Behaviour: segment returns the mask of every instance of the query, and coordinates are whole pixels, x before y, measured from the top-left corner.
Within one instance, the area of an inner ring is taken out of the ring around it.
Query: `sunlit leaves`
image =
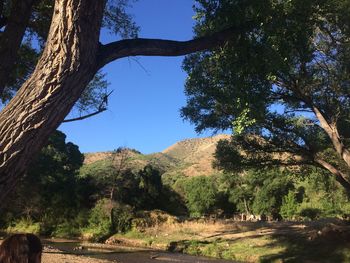
[[[350,63],[350,34],[348,25],[350,9],[348,1],[319,0],[315,1],[292,0],[288,1],[270,0],[266,1],[248,0],[235,1],[231,0],[198,0],[195,9],[198,15],[195,32],[199,35],[227,27],[232,27],[240,29],[222,49],[187,56],[184,62],[184,68],[189,77],[186,82],[187,105],[181,109],[182,116],[195,124],[198,133],[208,128],[216,131],[233,129],[235,135],[230,142],[219,143],[216,155],[219,167],[229,170],[242,166],[312,164],[314,156],[321,156],[340,168],[344,170],[343,160],[338,156],[336,162],[332,156],[337,156],[329,137],[321,127],[314,110],[318,108],[328,123],[335,125],[345,146],[349,144],[348,132],[350,108]]]

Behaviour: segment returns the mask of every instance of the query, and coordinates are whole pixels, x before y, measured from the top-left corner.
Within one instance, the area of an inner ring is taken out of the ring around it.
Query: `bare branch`
[[[69,119],[64,120],[62,123],[64,123],[76,121],[83,120],[96,115],[103,112],[107,110],[107,108],[101,108],[94,112],[86,115],[75,118]]]
[[[107,94],[103,97],[101,102],[98,108],[98,110],[92,113],[82,116],[76,118],[68,119],[65,120],[61,123],[64,123],[76,121],[83,120],[96,115],[103,112],[107,110],[108,101],[108,97],[112,94],[113,90]]]

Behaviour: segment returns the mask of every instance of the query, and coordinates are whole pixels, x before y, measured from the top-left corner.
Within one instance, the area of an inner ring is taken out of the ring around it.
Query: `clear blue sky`
[[[212,133],[199,135],[195,133],[193,126],[181,119],[179,109],[185,105],[184,84],[187,75],[181,69],[183,57],[137,57],[142,67],[131,58],[127,58],[116,61],[106,66],[104,70],[110,83],[109,89],[114,90],[109,101],[108,111],[86,120],[70,123],[62,124],[59,129],[67,134],[67,140],[77,144],[82,152],[91,152],[113,150],[120,146],[134,148],[144,153],[150,153],[160,151],[180,140],[188,138],[208,136]],[[192,18],[194,14],[192,9],[193,1],[189,0],[138,0],[130,10],[141,29],[138,37],[183,40],[193,38],[192,27],[194,22]],[[109,34],[102,34],[102,42],[106,43],[114,40],[114,36]]]

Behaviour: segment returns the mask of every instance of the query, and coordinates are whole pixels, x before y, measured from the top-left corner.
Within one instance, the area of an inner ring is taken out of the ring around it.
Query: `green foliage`
[[[206,214],[212,211],[216,202],[218,192],[216,187],[212,179],[213,178],[201,176],[199,177],[194,177],[188,180],[184,187],[185,192],[186,204],[191,216],[196,217]]]
[[[89,222],[88,227],[83,232],[91,234],[91,239],[93,240],[100,241],[106,238],[112,234],[113,233],[111,217],[111,209],[113,208],[113,204],[107,199],[101,199],[96,203],[95,207],[91,210],[88,222]]]
[[[298,205],[298,204],[296,201],[295,194],[293,191],[289,191],[288,194],[283,197],[282,204],[280,209],[280,213],[284,219],[294,219],[297,213]]]
[[[65,136],[62,132],[56,131],[50,138],[47,145],[42,150],[40,154],[36,159],[25,177],[10,197],[12,200],[9,205],[5,207],[2,216],[7,223],[16,222],[21,221],[23,217],[29,222],[40,225],[40,229],[36,230],[41,234],[50,235],[54,233],[75,232],[84,224],[82,221],[76,223],[76,218],[82,214],[78,211],[84,211],[92,205],[90,198],[95,188],[88,179],[77,177],[77,172],[82,164],[84,158],[77,146],[69,142],[65,142]],[[72,230],[68,231],[68,225],[72,225]]]
[[[262,169],[258,170],[250,170],[240,174],[236,173],[228,174],[229,173],[223,174],[219,181],[219,188],[226,189],[229,200],[231,202],[235,205],[238,211],[249,214],[249,213],[271,215],[278,215],[282,204],[282,199],[288,192],[288,191],[294,187],[292,174],[287,171],[279,169]]]
[[[97,199],[111,197],[111,191],[113,188],[113,201],[130,205],[138,209],[144,209],[148,210],[155,209],[161,209],[173,213],[184,213],[184,206],[180,196],[169,187],[163,185],[161,174],[159,170],[150,165],[147,165],[138,171],[128,169],[127,164],[123,170],[118,170],[119,165],[113,164],[113,160],[110,158],[108,159],[99,161],[83,166],[80,170],[80,176],[83,178],[92,180],[97,187]]]
[[[36,218],[40,218],[50,213],[54,217],[68,217],[76,207],[75,198],[77,194],[75,187],[78,183],[76,172],[82,164],[84,158],[77,146],[71,143],[66,143],[64,134],[60,132],[55,132],[50,138],[47,146],[43,148],[40,154],[31,167],[27,175],[22,182],[15,194],[18,204],[24,206],[20,211],[27,214],[25,215]]]
[[[80,229],[75,226],[75,225],[71,223],[73,222],[67,221],[56,226],[54,231],[51,234],[52,236],[62,238],[66,238],[79,237],[81,233]]]
[[[199,36],[226,28],[233,28],[235,33],[226,45],[215,50],[196,53],[186,56],[183,66],[188,75],[185,90],[187,97],[187,105],[181,109],[182,116],[195,124],[198,133],[208,128],[216,131],[233,129],[233,138],[219,144],[216,154],[217,166],[229,172],[245,169],[284,165],[284,166],[307,165],[319,166],[315,159],[320,158],[348,176],[349,168],[336,152],[330,137],[325,131],[324,121],[330,124],[340,135],[341,142],[345,147],[349,146],[349,132],[350,100],[348,96],[350,88],[349,81],[349,36],[350,6],[347,0],[266,1],[252,0],[245,1],[217,0],[197,0],[195,5],[196,21],[195,32]],[[321,111],[324,120],[316,113]]]
[[[112,226],[113,232],[125,232],[131,229],[131,224],[133,217],[133,211],[131,207],[122,205],[118,205],[114,207],[113,206],[112,214],[112,218],[113,222]]]
[[[139,171],[138,175],[140,176],[140,182],[139,186],[142,191],[143,197],[145,199],[144,203],[147,203],[148,208],[155,208],[157,204],[158,202],[159,204],[159,198],[162,192],[162,189],[163,185],[161,180],[161,176],[158,170],[154,169],[151,165],[146,165],[143,169]]]
[[[298,187],[303,189],[303,193],[302,197],[298,202],[300,203],[298,207],[298,213],[300,216],[310,220],[311,218],[318,217],[341,217],[345,214],[348,214],[349,208],[349,200],[345,191],[338,186],[334,178],[331,177],[321,169],[311,169],[308,176],[297,183]]]
[[[40,234],[41,232],[41,227],[39,223],[37,222],[33,222],[33,220],[24,218],[20,218],[22,219],[17,220],[7,227],[6,231],[9,233],[27,233]]]
[[[252,182],[257,183],[255,187],[255,197],[252,206],[252,211],[256,214],[262,214],[277,215],[279,214],[282,203],[283,196],[287,195],[288,191],[293,188],[293,184],[290,177],[288,178],[288,173],[275,169],[274,170],[262,171],[258,171],[253,173],[252,177]]]
[[[95,207],[91,210],[88,221],[88,226],[82,232],[89,234],[91,239],[96,241],[100,241],[105,239],[115,233],[120,232],[124,232],[128,231],[131,227],[131,221],[133,217],[133,212],[130,207],[118,204],[107,199],[101,199],[96,203]]]
[[[304,217],[305,218],[310,220],[314,220],[319,218],[321,216],[322,212],[320,209],[316,208],[303,208],[300,212],[300,216]]]

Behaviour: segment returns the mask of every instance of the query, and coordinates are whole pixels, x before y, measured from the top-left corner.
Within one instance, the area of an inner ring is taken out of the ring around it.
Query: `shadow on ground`
[[[339,226],[331,224],[324,226],[320,229],[316,226],[308,225],[305,229],[297,231],[285,231],[282,233],[278,233],[278,231],[272,235],[273,242],[266,246],[267,248],[275,246],[284,246],[285,250],[277,254],[265,255],[260,258],[260,262],[264,263],[271,262],[309,262],[307,263],[316,262],[327,262],[331,263],[338,262],[350,262],[350,230],[348,226]]]

